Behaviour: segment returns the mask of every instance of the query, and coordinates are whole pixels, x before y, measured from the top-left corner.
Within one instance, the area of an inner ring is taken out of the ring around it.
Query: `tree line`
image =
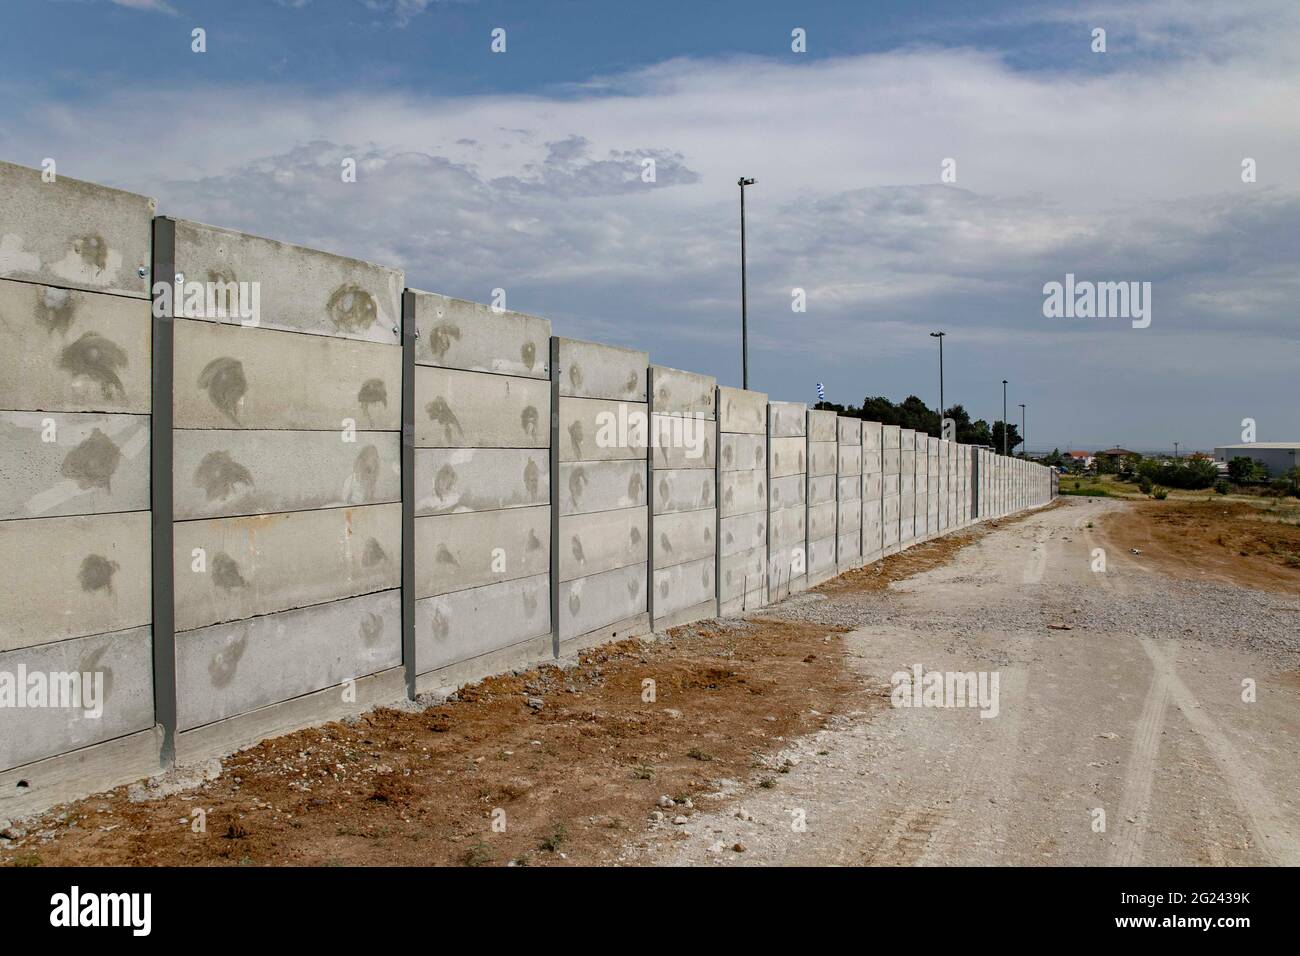
[[[940,416],[915,395],[909,395],[902,403],[895,403],[883,396],[865,397],[861,406],[845,405],[823,401],[814,405],[816,409],[832,410],[841,415],[924,432],[935,437],[942,437]],[[991,424],[982,419],[974,420],[960,403],[949,407],[945,416],[953,421],[955,430],[954,438],[958,443],[988,446],[1000,452],[1002,448],[1003,432],[1006,428],[1008,453],[1014,453],[1022,441],[1016,424],[1005,426],[1001,420]]]

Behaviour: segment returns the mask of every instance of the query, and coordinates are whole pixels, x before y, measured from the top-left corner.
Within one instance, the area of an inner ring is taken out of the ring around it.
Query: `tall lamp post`
[[[1023,402],[1018,405],[1022,411],[1022,418],[1021,441],[1023,453],[1023,458],[1028,459],[1028,450],[1025,423],[1025,412],[1026,406]]]
[[[1174,443],[1175,459],[1178,460],[1179,456],[1178,451],[1180,442],[1175,441]]]
[[[943,330],[929,333],[930,337],[938,338],[939,348],[939,385],[940,399],[939,406],[940,428],[940,438],[945,437],[943,434],[943,425],[945,410],[944,398],[943,365],[943,337],[947,334]]]
[[[746,244],[745,221],[745,187],[756,184],[756,179],[742,177],[737,180],[740,191],[741,262],[742,300],[742,387],[748,390],[747,331],[747,300],[746,277]]]
[[[1006,388],[1008,381],[1002,379],[1003,393],[1003,417],[1002,422],[1004,426],[1003,443],[1003,448],[1002,453],[1004,457],[1007,455],[1007,442],[1008,438],[1007,417],[1006,406],[1007,408]]]

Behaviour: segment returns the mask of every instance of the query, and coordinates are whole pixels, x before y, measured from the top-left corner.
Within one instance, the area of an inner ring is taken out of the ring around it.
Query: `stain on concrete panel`
[[[30,412],[0,412],[0,520],[141,510],[149,509],[149,420],[147,416]]]
[[[544,574],[417,600],[416,605],[416,659],[419,672],[424,673],[464,661],[550,633],[549,575]]]
[[[400,592],[391,590],[229,623],[220,624],[178,634],[176,656],[179,730],[186,730],[336,685],[364,676],[398,665],[401,659]]]
[[[343,433],[321,431],[179,430],[174,435],[173,493],[176,519],[182,520],[374,504],[400,500],[400,435],[394,432],[356,432],[354,441],[343,441]]]
[[[837,526],[841,533],[850,528],[860,528],[862,519],[862,500],[847,500],[838,503]]]
[[[0,735],[0,771],[19,766],[149,728],[154,720],[151,631],[147,626],[109,634],[96,635],[0,653],[0,672],[16,673],[21,666],[29,673],[90,674],[90,702],[99,701],[101,714],[92,716],[95,707],[29,707],[4,710],[4,733]],[[95,674],[101,675],[100,692],[94,690]],[[83,694],[75,699],[84,706],[88,698]]]
[[[718,399],[719,428],[723,432],[760,435],[766,435],[768,395],[762,393],[727,387],[720,387]]]
[[[836,425],[836,440],[840,445],[855,446],[861,447],[862,442],[862,432],[864,423],[861,419],[841,416],[837,416]]]
[[[559,581],[564,581],[646,562],[648,558],[648,513],[644,507],[566,517],[561,523],[558,562]]]
[[[646,612],[647,608],[647,583],[648,567],[644,563],[564,582],[560,586],[560,602],[559,636],[562,641],[588,633]]]
[[[451,447],[542,448],[549,445],[550,383],[533,379],[494,375],[418,365],[415,372],[416,390],[415,443],[420,447]]]
[[[714,507],[715,485],[714,472],[698,469],[656,470],[654,474],[654,511],[656,515],[677,512],[697,511]]]
[[[629,459],[646,459],[649,438],[649,423],[646,404],[638,403],[562,397],[559,401],[559,424],[560,460],[566,462]]]
[[[346,420],[354,423],[355,430],[400,430],[400,403],[391,399],[385,404],[376,400],[379,382],[388,397],[400,394],[401,354],[398,348],[371,343],[265,329],[182,321],[175,324],[175,424],[176,428],[327,430],[343,432]]]
[[[592,398],[618,401],[645,402],[647,398],[647,380],[648,352],[565,338],[557,338],[559,395],[566,397]]]
[[[0,524],[0,632],[0,652],[72,638],[112,632],[148,625],[151,619],[150,564],[150,516],[148,512],[10,520]]]
[[[765,437],[761,435],[725,434],[720,436],[719,470],[724,472],[733,471],[766,470],[767,455]]]
[[[716,547],[717,512],[711,509],[704,511],[667,514],[655,518],[655,535],[653,545],[654,566],[658,569],[704,558],[713,554]]]
[[[415,314],[419,337],[416,341],[416,363],[435,366],[548,380],[551,325],[548,320],[523,313],[495,309],[488,305],[425,292],[415,292]]]
[[[549,503],[549,463],[547,450],[483,449],[417,449],[415,459],[416,515],[491,510],[542,505]]]
[[[148,298],[152,219],[156,200],[59,175],[55,182],[43,182],[42,171],[0,161],[0,195],[5,196],[0,208],[0,278],[141,298]]]
[[[719,525],[719,553],[725,557],[764,547],[767,539],[767,516],[765,512],[754,513],[722,518]]]
[[[837,473],[841,475],[860,475],[862,471],[862,450],[860,445],[838,445]]]
[[[901,447],[901,430],[899,426],[891,425],[883,425],[881,429],[882,435],[882,448],[887,449],[895,449]]]
[[[668,415],[699,416],[712,421],[715,417],[715,393],[716,379],[711,376],[660,366],[653,366],[650,370],[652,395],[656,413]]]
[[[562,516],[635,507],[645,507],[647,500],[647,464],[642,461],[608,461],[598,462],[567,463],[560,466],[558,498]]]
[[[260,327],[400,346],[400,294],[404,284],[401,270],[190,221],[176,221],[176,268],[188,281],[258,283]],[[221,321],[239,322],[235,316]]]
[[[416,597],[420,598],[549,572],[550,563],[550,507],[541,506],[477,513],[466,512],[417,518],[415,523]]]
[[[400,504],[379,505],[178,522],[174,528],[176,629],[187,630],[398,587],[400,583]],[[202,549],[206,559],[202,570],[195,570],[195,549]]]

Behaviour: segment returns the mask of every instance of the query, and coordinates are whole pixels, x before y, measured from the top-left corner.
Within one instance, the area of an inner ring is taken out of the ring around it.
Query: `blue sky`
[[[1200,447],[1239,440],[1242,417],[1257,419],[1260,440],[1298,439],[1296,302],[1300,300],[1300,9],[1288,2],[1122,3],[522,3],[401,0],[6,0],[0,44],[0,158],[33,166],[52,155],[63,173],[158,196],[161,211],[402,267],[411,286],[483,301],[505,287],[510,307],[551,317],[557,333],[647,348],[655,361],[739,381],[736,176],[759,178],[749,195],[751,386],[786,400],[814,401],[818,380],[836,402],[872,395],[938,397],[932,328],[945,328],[946,396],[986,419],[1000,414],[1001,378],[1011,379],[1010,403],[1028,403],[1030,445]],[[1136,330],[1124,319],[1045,319],[1042,286],[1069,273],[1091,280],[1152,282],[1152,325]],[[358,183],[340,182],[341,158],[358,159]],[[190,30],[206,29],[208,52],[190,52]],[[790,51],[792,28],[807,30],[808,53]],[[807,290],[808,312],[791,313],[791,289]],[[495,27],[506,29],[506,53],[488,49]],[[1091,51],[1093,27],[1107,30],[1105,54]],[[1256,160],[1257,182],[1241,182],[1241,161]],[[941,182],[943,159],[956,159],[957,182]],[[656,182],[641,182],[643,159],[655,159]]]

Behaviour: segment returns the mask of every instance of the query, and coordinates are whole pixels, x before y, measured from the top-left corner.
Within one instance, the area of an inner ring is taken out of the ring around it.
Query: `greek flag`
[[[825,391],[823,383],[820,382],[816,383],[816,388],[820,401],[825,401]]]

